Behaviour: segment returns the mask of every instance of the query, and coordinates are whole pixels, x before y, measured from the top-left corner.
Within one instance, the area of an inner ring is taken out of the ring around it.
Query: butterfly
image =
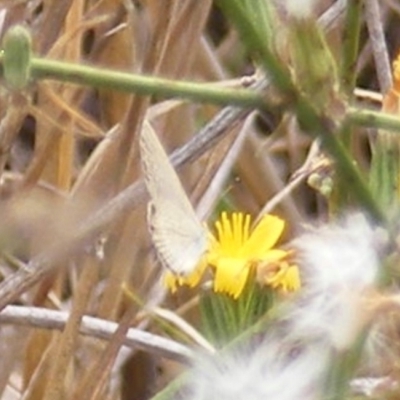
[[[151,125],[145,121],[139,139],[142,166],[146,185],[150,198],[148,209],[148,222],[153,243],[163,265],[177,275],[184,276],[189,274],[195,269],[208,247],[208,232],[197,217],[193,208],[165,151]]]

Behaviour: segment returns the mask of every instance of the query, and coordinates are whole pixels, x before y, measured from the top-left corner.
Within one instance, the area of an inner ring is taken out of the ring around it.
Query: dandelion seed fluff
[[[287,351],[285,358],[283,349],[278,340],[267,340],[252,349],[243,346],[227,354],[220,354],[205,358],[201,357],[194,369],[191,378],[189,387],[191,400],[292,400],[303,398],[311,399],[316,398],[320,389],[319,385],[327,360],[326,348],[314,346],[304,349],[293,358]]]
[[[311,16],[315,6],[316,0],[283,0],[285,1],[281,4],[284,4],[288,14],[298,19],[307,18]]]
[[[374,286],[379,268],[379,261],[375,230],[360,213],[348,217],[338,224],[325,226],[306,233],[298,238],[294,243],[298,250],[300,267],[303,273],[304,289],[303,302],[292,315],[294,330],[303,335],[309,335],[325,337],[338,349],[348,348],[351,344],[363,323],[363,314],[362,299],[366,291]]]

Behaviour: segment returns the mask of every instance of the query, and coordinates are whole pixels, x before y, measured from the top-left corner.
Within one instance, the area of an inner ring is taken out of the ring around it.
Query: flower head
[[[167,272],[164,281],[166,285],[172,292],[176,291],[178,286],[194,287],[198,285],[207,267],[210,266],[214,273],[214,281],[213,286],[215,292],[225,293],[236,299],[240,296],[252,271],[256,271],[258,283],[286,292],[295,291],[300,287],[300,280],[297,266],[290,264],[290,256],[292,252],[273,248],[282,234],[286,223],[276,216],[265,215],[255,227],[251,229],[251,215],[236,212],[228,216],[227,212],[223,212],[220,219],[215,224],[216,236],[210,235],[210,247],[207,254],[199,263],[195,270],[185,276],[176,276],[171,272]]]
[[[250,215],[241,213],[233,213],[230,218],[225,211],[215,225],[217,233],[214,243],[208,254],[208,262],[215,272],[214,283],[214,291],[223,292],[238,298],[242,292],[253,267],[269,265],[271,262],[275,267],[276,274],[270,269],[271,274],[262,282],[276,288],[282,287],[286,290],[298,287],[298,284],[292,284],[295,267],[291,266],[285,261],[286,267],[281,268],[281,262],[287,257],[288,251],[272,249],[283,233],[285,224],[283,220],[275,216],[269,215],[264,216],[254,229],[250,230]]]

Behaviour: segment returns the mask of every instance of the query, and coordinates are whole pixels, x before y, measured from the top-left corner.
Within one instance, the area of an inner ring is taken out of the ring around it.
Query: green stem
[[[356,78],[356,64],[358,55],[360,35],[362,10],[363,2],[359,0],[350,0],[347,5],[347,9],[345,25],[345,29],[343,35],[343,44],[342,59],[340,75],[342,86],[346,94],[351,95],[355,86]]]
[[[71,83],[88,85],[92,87],[130,92],[142,95],[154,95],[168,98],[175,97],[192,100],[198,102],[205,102],[215,104],[229,104],[236,105],[247,108],[264,108],[265,104],[262,95],[252,90],[246,89],[238,89],[226,88],[208,83],[197,83],[173,80],[156,77],[133,74],[126,72],[118,71],[54,60],[36,57],[32,57],[30,63],[30,75],[32,79],[47,79],[61,81]],[[4,59],[4,54],[0,56],[0,62]]]
[[[266,108],[262,95],[253,90],[227,88],[208,83],[197,83],[171,80],[151,76],[135,75],[130,73],[53,60],[31,56],[31,37],[29,31],[21,25],[17,25],[7,31],[2,44],[3,50],[0,54],[1,71],[10,90],[22,90],[27,84],[29,79],[49,79],[71,83],[88,85],[94,87],[136,93],[140,95],[183,98],[194,101],[225,105],[230,104],[239,106],[243,108]]]
[[[301,94],[292,81],[287,69],[272,52],[262,35],[262,27],[257,26],[252,19],[245,2],[238,0],[219,0],[218,3],[240,32],[242,38],[248,49],[258,55],[263,68],[271,77],[274,83],[282,92],[283,96],[291,100],[299,122],[305,132],[315,137],[320,137],[324,146],[334,159],[340,172],[349,184],[349,190],[364,209],[370,212],[371,216],[379,221],[384,221],[384,214],[375,201],[367,185],[349,154],[335,133],[338,128],[333,121],[317,111],[306,97]]]
[[[218,0],[217,4],[221,7],[223,11],[236,26],[240,33],[243,41],[250,52],[256,56],[264,70],[268,73],[276,87],[280,89],[285,94],[290,95],[298,91],[293,84],[289,71],[279,59],[275,55],[268,44],[268,38],[264,37],[263,33],[266,30],[256,24],[249,14],[248,4],[240,0]]]
[[[356,340],[351,349],[340,352],[336,357],[332,357],[331,367],[327,369],[328,373],[326,379],[324,392],[327,399],[334,400],[343,400],[348,398],[349,386],[349,382],[354,376],[354,372],[359,364],[362,354],[362,350],[365,344],[367,333],[367,329],[365,329]]]
[[[346,118],[348,122],[358,125],[358,126],[371,127],[378,129],[381,129],[393,132],[400,132],[400,118],[397,116],[377,111],[373,111],[365,109],[361,109],[353,107],[349,107],[346,112]]]

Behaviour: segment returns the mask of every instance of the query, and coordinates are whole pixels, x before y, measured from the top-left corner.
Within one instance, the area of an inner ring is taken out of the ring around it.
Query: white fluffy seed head
[[[335,348],[344,349],[351,345],[366,320],[363,304],[363,299],[367,291],[374,286],[379,269],[379,258],[375,231],[362,214],[355,214],[347,217],[337,224],[324,226],[306,233],[297,238],[294,243],[299,255],[299,263],[304,281],[303,300],[292,314],[292,320],[297,334],[325,337]]]
[[[310,346],[302,349],[296,354],[291,354],[288,350],[283,349],[279,339],[273,339],[269,338],[256,346],[250,347],[243,346],[228,353],[220,354],[208,357],[200,357],[192,373],[189,386],[190,398],[194,400],[294,400],[301,398],[315,399],[321,388],[319,384],[325,369],[328,357],[325,347],[317,346]]]
[[[379,267],[378,251],[375,231],[362,214],[355,214],[347,217],[337,224],[324,226],[310,231],[302,235],[295,241],[295,245],[298,249],[301,263],[308,286],[307,290],[325,291],[337,287],[347,287],[353,289],[363,288],[374,283]]]
[[[311,17],[317,0],[283,0],[283,4],[286,9],[288,14],[292,17],[298,19],[303,19]]]

